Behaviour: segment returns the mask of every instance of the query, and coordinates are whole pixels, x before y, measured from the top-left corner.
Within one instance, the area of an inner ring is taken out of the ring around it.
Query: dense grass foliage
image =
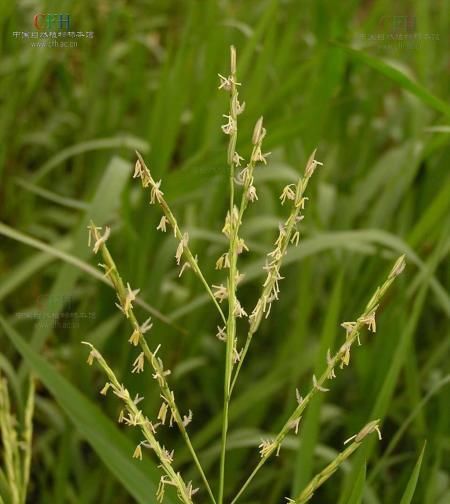
[[[136,150],[142,153],[156,180],[162,179],[164,194],[211,284],[223,282],[223,272],[215,270],[215,262],[228,246],[221,230],[228,203],[227,141],[220,128],[228,105],[216,74],[228,72],[229,45],[237,46],[240,99],[248,104],[240,117],[238,151],[248,160],[254,123],[262,114],[267,132],[264,149],[271,152],[267,165],[254,169],[259,199],[249,208],[241,232],[251,251],[241,256],[239,270],[246,275],[239,289],[239,300],[250,312],[261,288],[265,254],[270,251],[287,211],[278,198],[284,185],[296,182],[315,147],[323,164],[310,182],[301,243],[285,257],[280,299],[254,339],[230,404],[225,500],[230,501],[258,461],[260,440],[278,432],[295,404],[296,387],[305,394],[325,366],[327,348],[337,348],[346,334],[339,323],[355,319],[363,310],[374,289],[384,281],[397,255],[406,254],[407,268],[381,302],[376,333],[362,334],[362,345],[353,351],[349,368],[333,381],[330,393],[314,398],[296,437],[288,435],[280,453],[258,473],[240,502],[276,504],[297,493],[343,449],[343,442],[372,419],[381,418],[382,441],[371,438],[317,493],[311,502],[386,504],[408,503],[443,504],[450,502],[449,315],[450,184],[449,153],[448,2],[415,0],[393,3],[386,0],[336,2],[332,0],[184,1],[48,2],[6,0],[0,4],[0,323],[0,372],[7,380],[14,411],[20,421],[26,413],[30,371],[37,378],[29,498],[32,503],[105,503],[152,502],[159,476],[155,461],[147,454],[142,461],[131,459],[138,433],[113,423],[120,411],[115,397],[98,395],[105,381],[99,371],[88,367],[82,340],[93,342],[131,391],[145,396],[145,413],[155,417],[161,400],[150,374],[129,374],[136,354],[128,343],[129,330],[87,244],[87,223],[112,226],[108,244],[124,278],[140,291],[139,319],[152,318],[151,347],[160,346],[180,410],[195,412],[188,431],[214,490],[218,487],[225,346],[215,338],[219,317],[198,279],[188,270],[180,279],[174,258],[177,242],[170,233],[155,232],[162,214],[148,203],[149,196],[131,179]],[[80,40],[77,48],[39,48],[13,37],[13,32],[33,31],[33,16],[40,12],[69,12],[74,30],[95,33],[94,39]],[[160,431],[165,444],[175,451],[175,462],[189,481],[200,482],[180,434],[169,429]],[[246,323],[239,321],[236,330],[244,343]],[[8,484],[0,477],[0,496]],[[203,492],[197,502],[208,502]]]

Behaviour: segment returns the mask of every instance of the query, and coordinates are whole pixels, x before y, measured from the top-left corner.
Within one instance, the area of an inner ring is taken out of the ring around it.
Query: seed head
[[[135,360],[133,364],[132,374],[133,373],[139,373],[143,372],[144,368],[144,352],[141,352]]]
[[[142,460],[142,454],[141,443],[139,443],[136,448],[133,454],[133,458],[135,458],[141,460]]]
[[[257,145],[261,143],[266,133],[266,131],[264,127],[263,126],[263,116],[261,116],[256,123],[253,131],[252,140],[253,145]]]
[[[156,229],[163,232],[166,232],[166,226],[169,222],[165,215],[163,215]]]
[[[370,422],[361,429],[357,434],[352,436],[345,441],[343,445],[347,444],[353,440],[357,443],[361,443],[366,436],[376,431],[380,441],[382,439],[381,432],[379,428],[379,424],[380,420],[379,419]]]
[[[100,393],[101,395],[105,395],[105,397],[108,391],[111,386],[112,385],[108,382],[106,382],[104,386],[101,390]]]
[[[391,279],[396,277],[400,275],[403,271],[406,265],[405,259],[405,255],[403,255],[398,258],[391,271],[388,278]]]

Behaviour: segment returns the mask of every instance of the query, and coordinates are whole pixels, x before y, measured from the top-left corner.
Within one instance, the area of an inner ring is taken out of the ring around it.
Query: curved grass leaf
[[[146,152],[150,149],[148,143],[138,138],[128,135],[124,135],[120,136],[108,138],[103,138],[79,143],[60,151],[54,156],[48,160],[45,164],[38,169],[31,179],[35,184],[49,173],[56,167],[68,159],[75,156],[88,152],[97,150],[114,149],[127,148],[133,151],[137,150]]]
[[[425,451],[426,446],[426,442],[425,442],[419,457],[409,480],[407,486],[400,502],[400,504],[410,504],[414,495],[416,487],[420,472],[422,462]]]
[[[439,112],[450,117],[450,106],[438,97],[434,95],[421,85],[415,82],[402,72],[387,63],[381,59],[372,56],[363,51],[351,48],[335,41],[334,44],[346,50],[354,59],[367,65],[399,85],[403,89],[410,92],[425,104]]]
[[[352,493],[347,503],[348,504],[361,504],[363,496],[366,479],[366,464],[363,464],[360,468],[357,475]]]
[[[102,274],[100,270],[95,268],[86,262],[65,251],[71,247],[71,241],[64,240],[55,245],[50,245],[25,234],[12,228],[1,222],[0,223],[0,235],[2,235],[20,242],[42,251],[46,254],[36,256],[25,262],[4,279],[0,284],[0,300],[3,298],[22,282],[26,280],[28,275],[50,262],[52,258],[56,258],[60,259],[69,265],[71,265],[111,287],[111,282]],[[185,332],[160,312],[140,298],[136,298],[136,303],[156,318],[182,332]]]

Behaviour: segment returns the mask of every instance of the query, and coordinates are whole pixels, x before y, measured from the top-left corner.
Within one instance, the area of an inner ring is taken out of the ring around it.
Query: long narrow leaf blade
[[[422,449],[421,453],[417,461],[413,471],[411,475],[404,493],[400,502],[400,504],[410,504],[414,495],[416,487],[420,472],[422,462],[425,451],[426,446],[426,442],[425,442]]]

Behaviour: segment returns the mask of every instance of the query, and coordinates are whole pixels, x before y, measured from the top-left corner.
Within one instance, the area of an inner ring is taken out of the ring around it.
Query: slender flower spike
[[[143,172],[142,165],[139,159],[138,159],[135,164],[135,167],[133,177],[134,178],[142,177]]]
[[[266,456],[272,452],[276,445],[274,441],[272,440],[265,439],[261,439],[261,442],[258,447],[260,448],[260,455],[262,458]]]
[[[263,126],[263,117],[261,116],[255,125],[252,137],[252,142],[254,146],[261,144],[261,143],[264,138],[266,134],[266,130]]]
[[[103,235],[100,234],[101,227],[96,227],[92,222],[91,225],[87,227],[89,228],[88,246],[91,246],[92,239],[96,240],[93,246],[93,251],[96,255],[100,249],[101,245],[102,245],[106,242],[110,235],[110,229],[107,225],[105,228],[105,231]]]
[[[161,203],[162,199],[162,197],[164,194],[160,189],[161,184],[161,180],[157,181],[159,182],[154,182],[151,189],[150,198],[150,204],[155,204],[156,202]]]
[[[398,276],[402,273],[405,268],[406,263],[405,260],[405,255],[403,255],[398,258],[391,271],[388,278],[390,279],[394,278]]]
[[[128,342],[134,346],[136,346],[139,344],[140,340],[141,333],[140,332],[138,329],[134,329],[134,330],[129,339]]]
[[[91,343],[84,341],[82,341],[82,344],[84,344],[90,347],[91,349],[90,353],[89,353],[87,361],[88,365],[92,365],[94,361],[94,359],[99,359],[97,358],[101,357],[99,353],[93,346]]]
[[[162,425],[165,425],[168,409],[168,406],[166,402],[162,402],[159,412],[157,416],[157,419],[160,420]]]
[[[223,327],[217,326],[218,331],[216,335],[217,338],[222,341],[226,341],[226,327]]]
[[[136,395],[133,401],[134,404],[137,405],[142,401],[144,400],[144,397],[143,396],[139,396],[139,394],[136,394]]]
[[[294,429],[295,436],[296,435],[298,434],[299,426],[301,421],[301,417],[300,417],[295,420],[293,420],[291,424],[291,428]]]
[[[142,454],[141,443],[139,443],[136,448],[133,454],[133,458],[135,458],[139,460],[142,460]]]
[[[238,238],[237,241],[236,246],[237,254],[240,255],[245,249],[245,251],[249,251],[249,249],[245,242],[242,238]]]
[[[293,235],[290,241],[291,241],[292,245],[293,244],[297,247],[299,243],[300,237],[300,233],[297,229]]]
[[[334,369],[334,362],[331,356],[330,349],[328,349],[327,352],[326,361],[327,359],[327,365],[329,369],[328,378],[328,379],[332,379],[336,378],[336,375]]]
[[[326,388],[321,386],[318,382],[315,375],[313,375],[313,387],[322,392],[327,392],[330,390]]]
[[[108,391],[111,386],[111,384],[110,382],[106,382],[103,388],[101,389],[100,394],[106,396]]]
[[[165,215],[163,215],[156,229],[159,231],[166,232],[166,227],[169,222]]]
[[[235,133],[237,128],[235,118],[234,120],[232,116],[223,114],[225,115],[222,116],[229,120],[228,121],[227,123],[221,126],[223,133],[227,135],[231,135]]]
[[[380,441],[382,439],[381,432],[379,428],[379,424],[380,420],[379,419],[370,422],[361,429],[359,433],[356,434],[344,441],[344,445],[345,445],[354,440],[357,443],[361,443],[366,436],[376,431]]]
[[[253,202],[258,199],[255,186],[251,185],[248,189],[247,194],[247,199],[252,202]]]
[[[242,157],[235,151],[233,155],[233,161],[234,165],[238,167],[241,166],[241,161],[244,161],[244,158]]]
[[[316,151],[317,150],[315,150],[310,157],[307,164],[305,171],[305,177],[309,179],[313,174],[315,170],[318,165],[323,166],[323,163],[320,162],[314,159]]]
[[[139,373],[143,372],[144,368],[144,352],[141,352],[136,359],[133,364],[132,374],[133,373]]]
[[[121,384],[117,387],[114,387],[113,391],[116,396],[123,400],[128,400],[130,396],[128,390],[124,387],[125,386]]]
[[[152,327],[153,325],[151,322],[151,317],[149,317],[140,327],[140,332],[143,334],[147,333]]]
[[[248,316],[246,312],[243,308],[238,300],[236,298],[235,303],[234,313],[235,317],[239,318],[246,317]]]
[[[99,230],[100,232],[102,228],[94,225],[92,222],[88,227],[87,225],[88,233],[88,247],[91,247],[91,244],[93,239],[97,240],[97,236],[99,235]]]
[[[344,322],[340,325],[346,330],[346,339],[352,334],[357,325],[357,323],[355,322]]]
[[[212,286],[214,290],[213,294],[214,296],[219,302],[220,303],[228,297],[228,292],[226,287],[222,284],[218,285],[212,285]]]
[[[193,416],[193,414],[191,410],[190,409],[188,415],[184,415],[183,418],[183,426],[186,427],[191,423]]]
[[[220,74],[218,74],[220,80],[220,84],[218,88],[220,90],[231,91],[233,83],[236,87],[241,85],[241,83],[235,82],[233,80],[233,76],[225,77]]]
[[[368,315],[362,318],[358,319],[360,322],[366,324],[368,329],[369,330],[374,333],[375,331],[376,333],[376,319],[375,317],[378,306],[378,304]]]
[[[341,357],[341,362],[340,367],[342,370],[344,366],[348,366],[350,361],[350,356],[351,342],[349,341],[345,343],[341,347],[340,351]]]
[[[216,264],[215,268],[218,269],[228,268],[230,267],[229,254],[227,251],[226,253],[222,254],[216,262]]]
[[[178,245],[175,257],[177,257],[176,258],[177,265],[180,265],[181,258],[183,254],[185,248],[187,248],[189,240],[189,237],[187,232],[185,232],[183,236]]]
[[[240,362],[242,352],[242,348],[240,352],[237,349],[237,338],[235,338],[233,348],[233,364]]]
[[[124,421],[127,425],[135,427],[144,423],[144,421],[142,415],[142,413],[139,409],[136,413],[134,412],[129,412],[128,417],[124,417]]]
[[[123,308],[125,314],[129,314],[129,310],[133,308],[132,304],[134,300],[135,301],[136,297],[140,291],[140,289],[138,289],[132,290],[129,283],[127,283],[127,289],[128,291],[125,300]]]
[[[163,445],[161,457],[162,458],[169,464],[171,464],[173,461],[174,451],[173,449],[170,453]]]
[[[294,184],[290,184],[286,186],[285,186],[280,197],[281,202],[282,206],[285,203],[286,199],[294,201],[296,196],[295,190],[295,186]]]
[[[191,268],[191,264],[189,262],[185,262],[180,270],[178,277],[181,277],[185,270]]]
[[[255,149],[255,153],[253,159],[256,162],[261,162],[266,165],[267,163],[267,157],[270,156],[271,152],[262,153],[260,146]]]

